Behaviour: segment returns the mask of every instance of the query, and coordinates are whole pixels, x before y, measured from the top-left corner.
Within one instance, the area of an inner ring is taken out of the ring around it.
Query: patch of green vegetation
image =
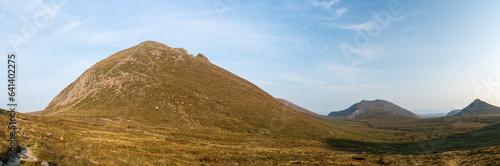
[[[474,149],[500,145],[500,140],[494,138],[500,134],[500,117],[471,116],[465,117],[449,117],[430,119],[414,119],[412,118],[387,121],[376,120],[372,121],[364,121],[368,126],[384,130],[392,131],[392,135],[388,135],[383,139],[376,141],[367,141],[360,139],[330,138],[325,141],[336,150],[340,150],[358,153],[383,154],[403,154],[405,155],[441,153],[449,151],[466,150],[474,150]]]

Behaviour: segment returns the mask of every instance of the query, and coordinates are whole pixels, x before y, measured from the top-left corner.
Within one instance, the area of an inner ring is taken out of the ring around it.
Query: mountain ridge
[[[477,99],[473,101],[473,102],[463,109],[458,113],[454,116],[461,116],[480,115],[500,115],[500,107],[495,106],[488,103],[479,99]]]
[[[445,116],[454,116],[460,112],[462,110],[460,109],[457,109],[453,110],[447,113]]]
[[[320,116],[320,115],[309,110],[295,104],[285,99],[279,98],[275,98],[287,106],[299,112],[310,115],[315,116]]]
[[[422,117],[397,105],[385,100],[376,99],[376,100],[371,101],[367,100],[363,100],[359,102],[354,104],[348,108],[341,111],[333,112],[327,115],[329,116],[338,117],[342,117],[349,120],[355,118],[360,115],[369,111],[372,109],[379,108],[384,108],[392,112],[396,115],[401,115],[409,117],[418,118],[422,118]]]

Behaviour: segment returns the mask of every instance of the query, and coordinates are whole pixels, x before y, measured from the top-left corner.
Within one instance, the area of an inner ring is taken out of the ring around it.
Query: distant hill
[[[476,99],[470,104],[458,113],[456,116],[460,116],[477,115],[500,115],[500,107],[494,106],[490,104],[480,100],[481,99]]]
[[[379,99],[371,101],[365,100],[355,104],[348,108],[344,110],[336,112],[331,112],[328,116],[340,117],[344,117],[346,119],[353,119],[360,115],[365,113],[373,109],[384,108],[385,111],[377,111],[380,113],[388,114],[386,113],[387,110],[391,112],[395,115],[400,115],[408,117],[418,118],[422,118],[421,116],[413,113],[403,108],[388,101],[382,100],[377,100]]]
[[[445,116],[454,116],[460,112],[462,110],[460,109],[455,109],[457,110],[453,110],[447,113]]]
[[[24,114],[36,115],[40,114],[42,111],[35,111],[31,112],[27,112]]]
[[[143,124],[164,126],[172,128],[217,128],[232,131],[277,135],[276,133],[301,136],[295,133],[301,132],[303,136],[321,135],[330,131],[322,122],[298,112],[284,105],[267,93],[248,81],[211,63],[205,55],[201,54],[194,56],[182,48],[173,48],[154,41],[147,41],[127,49],[120,51],[97,63],[87,70],[76,80],[57,95],[40,115],[45,116],[86,117],[99,117],[138,122]]]

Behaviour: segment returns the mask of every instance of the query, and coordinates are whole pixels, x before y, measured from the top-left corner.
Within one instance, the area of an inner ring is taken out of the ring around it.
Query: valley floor
[[[48,117],[19,114],[18,119],[21,129],[18,136],[20,145],[31,148],[38,161],[24,163],[39,164],[43,161],[60,165],[489,165],[500,165],[500,159],[500,117],[457,117],[430,119],[405,119],[377,121],[335,121],[320,119],[332,126],[333,133],[330,137],[311,139],[303,139],[280,135],[232,132],[216,128],[177,128],[165,126],[149,126],[134,121],[109,118],[78,118]],[[1,141],[2,159],[6,160],[7,141]],[[0,120],[5,123],[9,120],[6,116],[0,116]],[[5,138],[10,131],[4,129],[2,134]]]

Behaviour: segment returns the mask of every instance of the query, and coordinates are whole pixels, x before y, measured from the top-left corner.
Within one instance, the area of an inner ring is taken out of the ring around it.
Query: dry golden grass
[[[94,118],[84,117],[77,118],[53,117],[47,117],[19,114],[18,120],[22,129],[19,133],[20,143],[32,147],[33,151],[40,160],[48,161],[53,164],[64,165],[293,165],[297,164],[306,165],[427,165],[499,164],[500,160],[500,146],[493,146],[476,149],[471,147],[462,150],[427,154],[410,155],[396,149],[401,147],[398,143],[408,141],[407,136],[400,133],[412,134],[418,131],[411,132],[369,127],[365,122],[329,121],[337,126],[333,129],[337,134],[326,139],[361,140],[359,143],[381,149],[377,152],[369,149],[351,144],[351,149],[330,144],[322,138],[308,139],[297,137],[278,137],[263,134],[242,132],[235,132],[218,128],[199,128],[195,127],[174,129],[159,125],[155,126],[131,121],[123,121],[119,119]],[[495,118],[475,118],[468,121],[484,122],[488,124]],[[369,145],[370,142],[386,142],[388,147],[383,147],[379,145]],[[431,131],[419,128],[418,133],[430,136]],[[499,133],[498,129],[486,127],[487,131]],[[25,135],[31,139],[27,142],[20,136]],[[2,115],[0,119],[6,123],[7,118]],[[468,124],[467,120],[462,120],[461,125]],[[427,122],[438,124],[435,119]],[[1,146],[5,147],[7,141],[3,141]],[[477,127],[474,131],[481,131],[481,127]],[[396,138],[402,139],[398,141],[389,141]],[[449,137],[458,142],[459,138]],[[46,133],[52,134],[50,138]],[[376,132],[367,132],[371,130]]]

